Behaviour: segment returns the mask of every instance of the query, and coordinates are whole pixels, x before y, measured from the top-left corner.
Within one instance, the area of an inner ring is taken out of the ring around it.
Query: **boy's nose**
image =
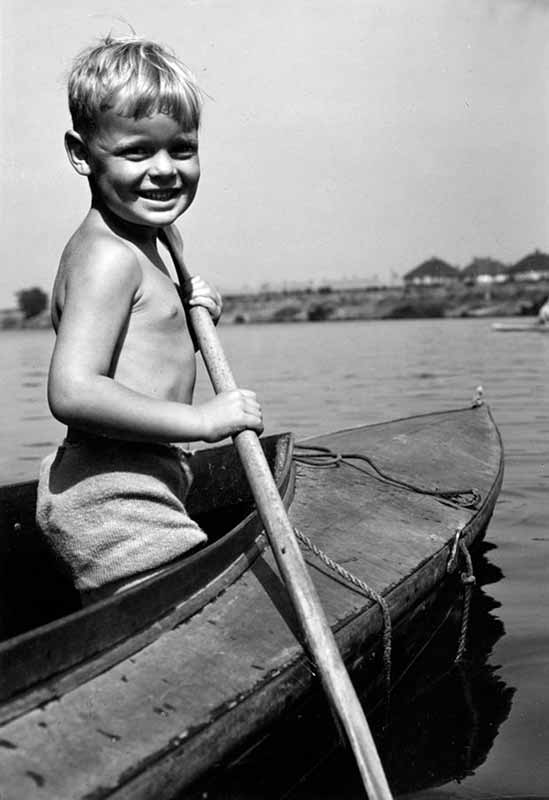
[[[168,152],[158,152],[155,156],[149,169],[149,173],[153,176],[170,176],[175,174],[175,166]]]

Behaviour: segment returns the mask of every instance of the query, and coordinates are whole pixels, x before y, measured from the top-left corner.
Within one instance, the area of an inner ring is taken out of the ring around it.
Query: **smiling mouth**
[[[138,193],[141,197],[148,200],[164,202],[172,200],[178,196],[181,190],[177,188],[170,189],[142,190]]]

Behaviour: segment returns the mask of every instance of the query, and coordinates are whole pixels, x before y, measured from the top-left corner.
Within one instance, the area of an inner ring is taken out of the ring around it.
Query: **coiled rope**
[[[428,489],[399,479],[385,472],[376,464],[372,458],[363,454],[353,453],[336,453],[327,447],[302,444],[295,444],[293,457],[296,462],[312,467],[321,468],[332,468],[344,463],[376,479],[408,490],[415,493],[431,496],[443,503],[457,507],[470,508],[477,508],[482,496],[477,488],[469,488],[444,490],[436,489]],[[355,459],[367,463],[372,469],[373,473],[357,464],[352,463]]]

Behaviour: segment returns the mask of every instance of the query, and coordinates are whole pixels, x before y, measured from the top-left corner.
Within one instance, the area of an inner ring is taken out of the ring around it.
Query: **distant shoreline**
[[[333,289],[327,286],[314,290],[267,292],[257,294],[225,295],[223,321],[232,324],[286,322],[403,319],[534,316],[549,294],[549,280],[534,283],[510,282],[485,286],[465,286],[460,283],[455,285],[431,287],[416,286],[351,289]]]
[[[351,289],[335,289],[329,286],[314,289],[263,292],[254,294],[225,294],[224,300],[223,324],[323,321],[498,317],[521,316],[534,316],[549,294],[549,280],[535,282],[509,282],[502,284],[465,286],[461,283],[439,286],[375,287]],[[19,310],[2,311],[0,318],[0,330],[51,329],[51,323],[48,310],[26,321]]]

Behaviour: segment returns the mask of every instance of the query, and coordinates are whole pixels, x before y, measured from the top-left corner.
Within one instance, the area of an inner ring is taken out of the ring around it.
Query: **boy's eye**
[[[181,160],[190,158],[194,156],[197,151],[197,147],[193,144],[186,143],[181,145],[175,146],[170,152],[171,156],[176,159],[180,159]]]
[[[145,159],[149,156],[149,152],[146,148],[140,147],[131,147],[126,149],[122,151],[121,155],[128,160],[132,160],[136,161]]]

